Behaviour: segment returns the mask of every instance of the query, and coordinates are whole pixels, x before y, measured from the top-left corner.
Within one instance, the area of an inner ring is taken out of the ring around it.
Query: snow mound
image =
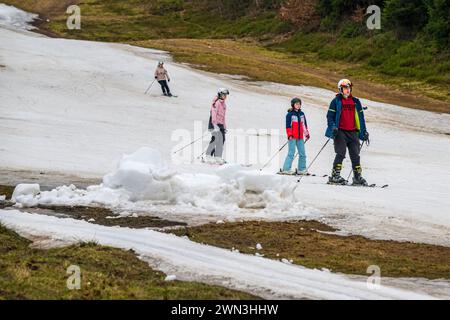
[[[170,200],[171,196],[171,188],[169,180],[177,173],[167,167],[158,151],[148,148],[142,148],[131,155],[125,155],[120,162],[117,170],[114,172],[105,176],[103,180],[103,185],[108,188],[115,189],[123,188],[129,192],[131,201],[148,200]]]
[[[30,207],[38,204],[35,198],[40,192],[40,185],[38,184],[20,184],[16,186],[12,195],[12,201],[15,201],[19,203],[23,206]]]
[[[28,13],[13,6],[9,6],[4,4],[0,4],[0,26],[5,26],[12,27],[20,29],[29,30],[36,29],[35,27],[29,24],[39,17],[37,14]]]
[[[141,209],[156,204],[169,204],[182,209],[185,213],[189,208],[197,213],[231,213],[243,210],[275,213],[292,210],[299,214],[298,205],[295,201],[292,193],[293,183],[279,176],[250,170],[238,165],[226,165],[216,169],[211,173],[179,173],[164,160],[159,151],[148,147],[140,149],[132,154],[123,156],[114,172],[105,175],[101,185],[91,186],[84,190],[78,189],[74,186],[62,186],[49,191],[28,194],[27,198],[16,197],[17,206],[24,205],[28,206],[40,204],[69,205],[95,205],[99,204],[126,210]]]

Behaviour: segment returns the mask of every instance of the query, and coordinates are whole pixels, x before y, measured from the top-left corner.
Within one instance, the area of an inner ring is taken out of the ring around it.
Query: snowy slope
[[[13,6],[10,6],[0,3],[0,26],[11,27],[17,29],[31,30],[35,28],[29,23],[31,23],[38,18],[37,14],[28,13]]]
[[[0,69],[0,168],[60,171],[86,177],[100,177],[114,171],[123,154],[130,154],[144,146],[159,150],[168,162],[171,158],[171,152],[194,136],[178,140],[178,130],[194,131],[196,121],[203,121],[203,128],[196,137],[203,135],[209,115],[209,105],[217,87],[225,86],[231,89],[228,128],[245,130],[229,136],[227,157],[233,161],[232,137],[253,136],[256,144],[264,145],[270,139],[274,151],[284,142],[284,116],[291,97],[297,95],[303,98],[312,136],[307,148],[310,161],[324,143],[325,113],[334,92],[315,88],[288,86],[269,83],[249,83],[230,77],[197,71],[185,65],[170,63],[170,58],[163,52],[122,45],[47,38],[27,32],[0,28],[0,64],[6,67]],[[373,144],[362,152],[364,174],[368,181],[391,185],[389,189],[356,189],[327,186],[323,178],[305,178],[295,192],[279,201],[283,205],[264,210],[240,208],[235,197],[227,197],[234,210],[212,207],[210,202],[193,201],[190,206],[148,201],[114,203],[121,207],[156,211],[162,214],[182,216],[189,221],[204,219],[236,218],[291,219],[313,216],[340,228],[345,232],[367,235],[374,238],[385,238],[450,245],[450,154],[445,151],[450,149],[450,116],[372,102],[364,101],[370,107],[366,113]],[[187,163],[173,166],[182,176],[184,190],[201,190],[193,197],[207,199],[208,192],[223,194],[212,182],[217,181],[217,168]],[[179,98],[170,99],[160,96],[158,86],[153,87],[149,96],[142,94],[152,79],[155,63],[161,59],[166,60],[173,80],[170,85]],[[334,150],[330,144],[311,170],[321,175],[329,173]],[[250,135],[248,129],[279,130],[270,137]],[[263,148],[249,153],[259,155],[259,163],[266,161],[271,153]],[[283,194],[275,182],[267,187],[279,199]],[[238,178],[226,182],[222,187],[234,192]],[[253,184],[264,183],[266,178],[254,170]],[[201,144],[196,144],[192,154],[197,155],[203,151]],[[272,173],[281,164],[281,158],[266,173]],[[293,178],[285,177],[287,186]]]
[[[178,279],[196,280],[209,283],[213,283],[257,294],[267,298],[322,299],[428,299],[433,298],[428,295],[382,286],[375,288],[369,288],[366,282],[353,280],[346,277],[325,271],[313,270],[264,258],[242,254],[214,247],[198,244],[176,236],[147,230],[141,230],[93,225],[86,222],[69,219],[63,219],[8,210],[0,210],[0,222],[30,237],[43,236],[50,238],[54,241],[70,242],[85,241],[94,241],[100,244],[134,250],[141,258],[165,273],[177,275]]]

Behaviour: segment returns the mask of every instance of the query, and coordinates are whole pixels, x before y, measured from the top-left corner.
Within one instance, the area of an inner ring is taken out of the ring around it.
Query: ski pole
[[[205,151],[203,151],[200,155],[195,158],[198,159],[202,158],[202,156],[206,153],[206,149]]]
[[[207,131],[203,136],[193,141],[187,145],[178,150],[173,153],[174,154],[178,153],[179,152],[192,145],[198,141],[204,138],[208,133]]]
[[[155,78],[145,92],[146,95],[152,87],[154,83],[156,80]]]
[[[325,148],[329,142],[330,142],[331,138],[329,138],[320,150],[316,156],[310,164],[306,170],[308,172],[309,170],[312,166],[316,160]],[[303,177],[302,175],[297,182],[300,183]]]
[[[271,161],[282,151],[289,142],[289,139],[274,155],[260,170],[261,171],[270,164]]]
[[[203,157],[204,154],[205,156],[208,148],[206,148],[200,155],[195,158],[198,159],[199,159]]]
[[[347,183],[348,181],[349,180],[352,173],[353,173],[354,170],[353,167],[349,174],[347,178]],[[362,150],[362,148],[364,145],[364,141],[363,141],[360,146],[360,150]]]

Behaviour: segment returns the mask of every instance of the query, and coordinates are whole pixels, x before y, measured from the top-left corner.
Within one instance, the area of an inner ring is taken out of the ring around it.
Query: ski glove
[[[310,140],[310,135],[308,135],[310,134],[306,135],[306,142]]]
[[[335,127],[334,129],[333,127],[332,136],[333,134],[333,139],[336,138],[337,134],[338,136],[339,129]]]
[[[363,139],[361,140],[365,141],[369,141],[369,134],[366,130],[363,136]]]

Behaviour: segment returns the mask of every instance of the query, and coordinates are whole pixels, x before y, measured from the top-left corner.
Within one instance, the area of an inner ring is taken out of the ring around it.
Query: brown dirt
[[[44,213],[48,210],[55,214],[68,216],[74,219],[88,221],[94,224],[109,226],[116,226],[133,228],[137,229],[148,228],[159,228],[179,226],[186,226],[186,223],[177,221],[165,220],[155,216],[123,217],[119,216],[111,210],[107,208],[98,207],[76,206],[48,206],[40,205],[36,208],[27,208],[26,212]],[[89,221],[90,219],[94,219],[96,221]]]

